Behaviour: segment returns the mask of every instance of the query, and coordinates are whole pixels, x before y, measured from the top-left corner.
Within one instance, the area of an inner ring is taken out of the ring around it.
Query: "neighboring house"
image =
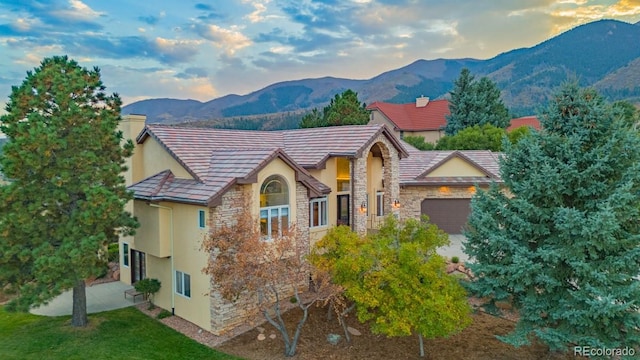
[[[486,189],[492,183],[503,183],[500,177],[498,160],[501,154],[485,150],[431,151],[420,151],[408,144],[402,143],[410,155],[400,161],[400,214],[402,218],[417,218],[423,215],[428,215],[431,222],[446,232],[452,234],[459,234],[466,223],[470,210],[470,199],[475,194],[476,186]]]
[[[444,128],[446,124],[446,116],[450,114],[448,100],[431,100],[427,97],[418,97],[415,103],[403,104],[397,104],[382,102],[375,102],[366,107],[370,112],[370,119],[369,124],[383,124],[389,127],[397,138],[401,139],[405,136],[420,136],[424,137],[426,142],[434,143],[444,135]]]
[[[506,130],[508,132],[523,126],[528,126],[536,130],[540,130],[541,126],[540,122],[536,116],[524,116],[526,117],[515,118],[511,120],[510,125]]]
[[[370,112],[370,119],[369,124],[383,124],[392,129],[395,136],[401,140],[405,136],[423,136],[426,142],[435,144],[439,139],[445,135],[444,131],[447,121],[447,116],[450,115],[449,106],[449,101],[445,99],[439,100],[431,100],[427,97],[418,97],[415,103],[399,104],[380,102],[376,102],[366,107]],[[509,132],[521,126],[529,126],[540,131],[540,123],[536,116],[527,116],[513,119],[512,118],[510,126],[505,130]]]
[[[142,224],[134,236],[120,238],[122,281],[130,284],[146,277],[159,279],[163,285],[153,299],[157,305],[217,335],[228,333],[244,323],[245,319],[239,309],[211,293],[211,278],[201,272],[211,255],[201,250],[202,239],[218,225],[231,221],[248,209],[266,238],[280,234],[284,226],[295,225],[310,245],[325,234],[328,228],[340,224],[348,225],[361,235],[377,227],[384,215],[392,213],[399,197],[399,160],[409,155],[387,127],[381,125],[349,126],[279,131],[247,131],[206,129],[144,124],[145,116],[131,115],[124,117],[121,127],[124,136],[135,141],[134,155],[128,159],[128,169],[125,178],[135,197],[128,207]]]

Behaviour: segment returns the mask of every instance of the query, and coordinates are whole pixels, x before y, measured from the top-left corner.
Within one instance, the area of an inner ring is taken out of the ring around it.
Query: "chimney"
[[[146,119],[146,115],[135,115],[124,115],[119,125],[119,130],[121,130],[123,134],[123,140],[132,140],[135,146],[134,151],[132,156],[126,160],[126,165],[128,169],[125,174],[126,185],[128,186],[143,179],[142,160],[142,148],[135,141],[136,137],[141,133],[144,128]]]
[[[416,107],[426,107],[429,101],[429,97],[425,97],[422,95],[418,98],[416,98]]]

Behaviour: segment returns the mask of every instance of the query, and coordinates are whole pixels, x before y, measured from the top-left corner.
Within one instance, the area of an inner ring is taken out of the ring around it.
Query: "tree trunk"
[[[88,325],[87,310],[86,297],[85,284],[84,280],[79,280],[76,284],[73,289],[73,295],[72,318],[72,326],[77,327],[84,327]]]
[[[424,343],[423,338],[421,334],[418,334],[419,340],[420,353],[420,357],[424,357]]]

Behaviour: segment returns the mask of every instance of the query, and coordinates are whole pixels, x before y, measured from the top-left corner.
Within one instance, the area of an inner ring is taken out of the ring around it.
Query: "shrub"
[[[117,243],[110,243],[108,246],[108,252],[107,256],[108,262],[118,262],[119,260],[119,244]]]
[[[153,301],[153,295],[159,291],[161,286],[161,282],[159,280],[151,278],[145,278],[135,283],[134,286],[137,291],[143,293],[145,298],[149,300],[150,305],[149,308],[152,309],[154,308]]]
[[[172,313],[167,310],[164,309],[160,311],[156,317],[160,320],[161,319],[162,319],[173,316]]]
[[[451,258],[451,262],[453,263],[457,263],[455,264],[459,263],[459,258],[458,256],[454,256]]]

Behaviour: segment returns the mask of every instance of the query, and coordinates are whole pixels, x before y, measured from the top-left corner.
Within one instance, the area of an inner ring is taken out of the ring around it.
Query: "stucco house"
[[[397,104],[377,101],[366,107],[370,112],[370,119],[369,124],[383,124],[392,129],[395,136],[401,139],[405,136],[420,136],[424,137],[426,142],[434,143],[444,135],[444,128],[446,124],[446,116],[450,114],[448,100],[444,99],[440,100],[431,100],[427,97],[423,96],[416,98],[415,103]]]
[[[395,212],[400,194],[399,172],[400,160],[409,155],[396,137],[383,125],[351,126],[281,131],[247,131],[192,128],[161,125],[145,125],[145,116],[131,115],[124,117],[121,126],[124,136],[135,140],[134,154],[128,161],[128,169],[125,178],[135,196],[128,208],[142,223],[135,235],[120,238],[121,281],[131,284],[145,277],[161,280],[162,286],[154,298],[155,304],[217,335],[223,335],[244,321],[231,305],[223,303],[220,298],[210,294],[212,280],[201,272],[210,256],[200,249],[202,238],[217,225],[233,219],[244,212],[246,203],[259,222],[263,237],[277,236],[285,225],[295,225],[312,243],[324,235],[328,228],[339,224],[350,225],[354,231],[362,234],[377,227],[384,215]]]
[[[409,156],[401,160],[399,168],[400,196],[400,218],[417,218],[423,215],[429,216],[430,221],[449,234],[460,234],[470,213],[470,201],[476,190],[476,186],[486,190],[491,183],[502,184],[502,180],[499,172],[499,158],[502,154],[484,150],[426,151],[421,151],[403,142]]]

